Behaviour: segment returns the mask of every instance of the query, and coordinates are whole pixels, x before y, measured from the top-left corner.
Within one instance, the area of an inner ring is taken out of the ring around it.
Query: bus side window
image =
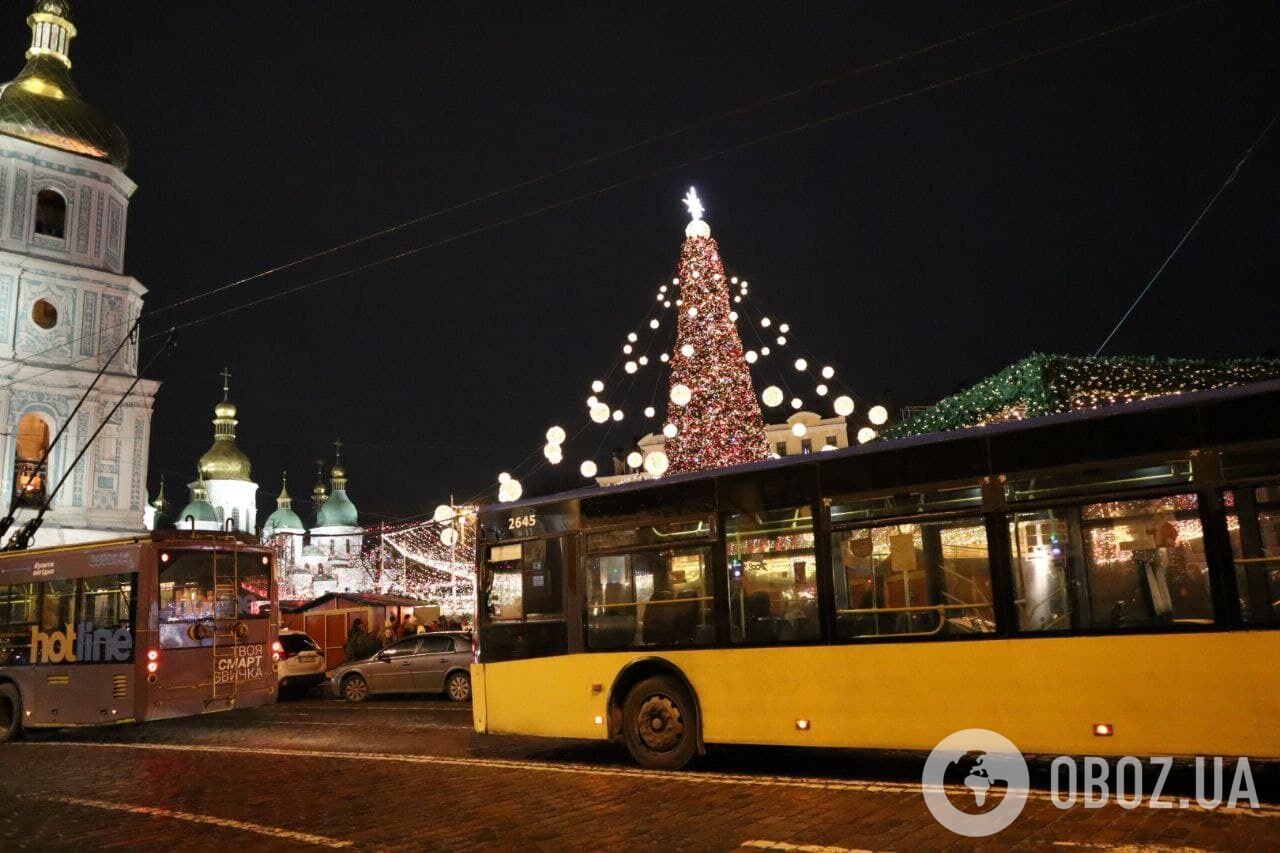
[[[1247,624],[1274,624],[1280,621],[1280,486],[1264,486],[1253,489],[1242,489],[1224,494],[1228,515],[1228,525],[1243,620]]]
[[[832,533],[832,552],[836,609],[836,635],[841,638],[922,636],[990,633],[995,631],[990,568],[985,525],[981,517],[975,517],[859,528]]]
[[[36,623],[40,584],[28,583],[0,587],[0,665],[18,665],[30,662],[31,629]]]
[[[1212,623],[1213,609],[1196,494],[1178,494],[1154,499],[1116,500],[1087,505],[1081,508],[1083,552],[1087,569],[1092,627],[1120,628],[1138,626]]]
[[[726,521],[727,560],[729,567],[729,600],[731,637],[734,642],[769,643],[818,639],[820,631],[817,606],[817,585],[812,514],[808,506],[783,510],[729,515]]]

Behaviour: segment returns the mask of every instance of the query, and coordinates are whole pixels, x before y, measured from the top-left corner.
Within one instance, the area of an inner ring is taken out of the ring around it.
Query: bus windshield
[[[167,649],[211,644],[211,632],[191,630],[192,626],[218,619],[266,619],[269,613],[269,584],[267,570],[261,563],[262,555],[202,550],[169,552],[163,555],[160,569],[158,606],[161,629],[161,647]]]

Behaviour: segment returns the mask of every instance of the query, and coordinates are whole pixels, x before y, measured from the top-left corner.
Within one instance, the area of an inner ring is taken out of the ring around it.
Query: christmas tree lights
[[[711,238],[709,227],[702,218],[703,208],[692,188],[685,201],[691,216],[681,254],[679,279],[682,307],[677,326],[677,349],[670,362],[668,421],[676,427],[676,435],[668,439],[665,450],[671,473],[717,468],[768,459],[763,420],[735,322],[731,318],[729,285],[716,241]]]

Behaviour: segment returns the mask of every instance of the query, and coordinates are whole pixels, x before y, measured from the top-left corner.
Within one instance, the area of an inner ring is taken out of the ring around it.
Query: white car
[[[283,628],[278,637],[280,659],[278,665],[278,698],[304,695],[311,688],[325,681],[326,664],[324,653],[308,634]]]

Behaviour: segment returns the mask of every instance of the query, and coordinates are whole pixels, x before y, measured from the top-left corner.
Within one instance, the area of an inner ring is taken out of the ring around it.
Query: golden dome
[[[215,405],[215,416],[218,418],[224,418],[228,419],[236,417],[237,409],[235,405],[229,401],[224,400]]]
[[[0,133],[108,162],[122,169],[128,165],[129,145],[122,131],[100,111],[82,99],[70,76],[69,43],[77,33],[70,19],[70,3],[65,0],[38,0],[28,22],[33,32],[32,46],[27,52],[28,63],[16,79],[0,86]]]
[[[199,459],[199,468],[204,480],[250,480],[251,464],[249,458],[236,444],[233,436],[221,436],[216,436],[213,446]]]

